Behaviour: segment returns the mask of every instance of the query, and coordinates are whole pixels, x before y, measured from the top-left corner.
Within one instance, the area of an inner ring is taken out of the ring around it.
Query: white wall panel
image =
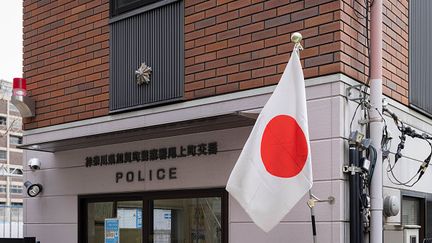
[[[307,87],[306,92],[306,99],[309,100],[318,99],[332,96],[332,86],[331,82],[326,84],[319,85]]]
[[[334,181],[314,182],[312,189],[312,193],[320,199],[326,199],[332,195],[335,199],[334,204],[326,203],[328,202],[317,203],[315,208],[316,220],[320,222],[337,221],[344,221],[348,220],[348,212],[345,208],[345,205],[348,205],[345,195],[345,189],[347,182],[339,180]],[[307,193],[284,218],[281,222],[306,222],[310,220],[310,210],[307,204],[309,197]],[[234,198],[230,197],[230,222],[234,223],[241,222],[243,223],[252,222],[250,218],[240,205]]]
[[[40,223],[47,223],[64,224],[77,223],[78,213],[78,200],[76,196],[61,196],[59,197],[44,197],[26,198],[27,211],[32,213],[29,213],[26,219],[26,222],[31,224]]]
[[[328,139],[332,137],[332,133],[331,129],[332,125],[332,117],[331,108],[332,102],[331,98],[326,98],[328,99],[323,99],[315,100],[308,102],[308,112],[309,126],[310,138],[311,140],[320,139]]]

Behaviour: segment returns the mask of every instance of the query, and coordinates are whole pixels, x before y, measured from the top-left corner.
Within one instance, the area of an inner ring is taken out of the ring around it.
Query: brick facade
[[[335,73],[343,73],[362,82],[366,82],[368,70],[368,55],[364,6],[358,1],[348,0],[303,0],[299,1],[263,0],[185,0],[185,99],[192,99],[259,87],[277,83],[293,48],[290,37],[293,32],[300,31],[304,37],[303,45],[305,49],[301,54],[305,77],[310,78]],[[48,0],[42,1],[24,0],[24,71],[32,97],[36,100],[37,116],[33,119],[27,119],[25,129],[30,129],[107,115],[108,111],[109,26],[108,28],[109,8],[108,0]],[[408,105],[408,49],[407,0],[386,0],[384,16],[384,93]]]
[[[25,128],[30,129],[74,121],[108,114],[108,96],[109,42],[109,28],[108,24],[109,12],[108,0],[60,0],[54,1],[24,0],[24,75],[28,82],[28,88],[31,92],[32,98],[36,100],[36,118],[26,120]]]
[[[384,0],[383,32],[383,85],[384,83],[383,93],[408,106],[408,82],[409,78],[408,73],[408,47],[409,43],[408,24],[408,4],[409,6],[408,0]]]
[[[227,1],[213,1],[186,1],[185,10],[185,72],[186,76],[185,95],[188,99],[254,88],[277,83],[293,48],[293,44],[290,40],[291,34],[296,31],[301,31],[304,37],[304,44],[305,50],[301,53],[305,76],[310,77],[340,72],[341,68],[338,51],[341,43],[339,39],[341,26],[338,20],[340,5],[339,1],[291,1],[288,5],[286,1],[253,1],[249,0]]]

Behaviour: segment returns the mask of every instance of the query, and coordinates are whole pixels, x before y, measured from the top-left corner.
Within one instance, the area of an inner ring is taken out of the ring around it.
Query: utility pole
[[[371,184],[371,222],[370,235],[371,243],[383,243],[383,180],[382,157],[381,143],[382,135],[382,119],[379,112],[382,112],[382,30],[382,0],[374,0],[371,9],[371,18],[370,22],[371,26],[370,35],[370,67],[371,71],[370,82],[370,99],[371,103],[370,114],[370,136],[372,144],[377,149],[377,158],[374,175]]]

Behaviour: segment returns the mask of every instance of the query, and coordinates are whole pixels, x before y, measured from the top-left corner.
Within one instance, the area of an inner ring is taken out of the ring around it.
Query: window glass
[[[88,243],[104,243],[105,241],[104,237],[105,219],[110,219],[114,218],[118,219],[120,242],[137,243],[142,243],[142,201],[119,201],[117,202],[102,202],[88,203],[87,209],[88,217],[87,223]]]
[[[113,0],[117,2],[117,7],[120,8],[121,8],[132,5],[133,4],[135,4],[141,2],[141,0]]]
[[[7,156],[6,153],[6,151],[0,150],[0,160],[5,160]]]
[[[137,8],[156,2],[161,0],[112,0],[111,11],[113,16],[126,12],[130,11]]]
[[[120,238],[120,242],[137,243],[141,243],[142,239],[142,213],[143,205],[142,201],[123,201],[117,203],[117,219],[119,220]]]
[[[0,125],[6,125],[7,121],[7,118],[5,117],[0,117]]]
[[[403,225],[421,225],[420,218],[420,201],[418,198],[408,197],[403,197],[402,206],[402,221]]]
[[[221,199],[218,197],[213,197],[211,198],[172,199],[156,200],[154,202],[153,215],[153,235],[154,243],[188,242],[205,243],[215,243],[222,242],[221,225],[221,220],[222,216],[221,211]]]
[[[16,185],[11,185],[10,188],[10,192],[16,194],[22,194],[23,190],[22,186]]]
[[[80,234],[80,239],[85,243],[105,243],[105,237],[118,238],[120,243],[198,243],[226,243],[226,233],[221,229],[226,228],[226,218],[223,219],[223,208],[227,206],[224,199],[225,191],[220,190],[213,193],[197,191],[185,192],[168,192],[163,196],[171,196],[159,199],[151,193],[135,193],[128,195],[122,195],[120,200],[117,196],[97,197],[98,203],[86,198],[79,200],[84,203],[85,217],[79,222],[81,231],[87,234]]]
[[[18,136],[11,135],[10,138],[10,144],[12,144],[17,145],[22,144],[22,137]]]
[[[88,243],[104,243],[104,227],[105,219],[110,218],[114,218],[115,210],[114,206],[114,202],[96,202],[94,203],[88,203],[87,208],[87,237]]]
[[[426,225],[425,230],[426,228],[426,237],[432,239],[432,199],[430,198],[428,202],[427,200],[426,215]]]

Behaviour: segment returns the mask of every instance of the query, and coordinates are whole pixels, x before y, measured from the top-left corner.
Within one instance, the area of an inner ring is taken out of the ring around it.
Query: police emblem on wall
[[[145,63],[142,63],[138,70],[135,71],[135,75],[137,84],[140,85],[145,84],[149,84],[152,72],[152,71],[151,67],[146,65]]]

